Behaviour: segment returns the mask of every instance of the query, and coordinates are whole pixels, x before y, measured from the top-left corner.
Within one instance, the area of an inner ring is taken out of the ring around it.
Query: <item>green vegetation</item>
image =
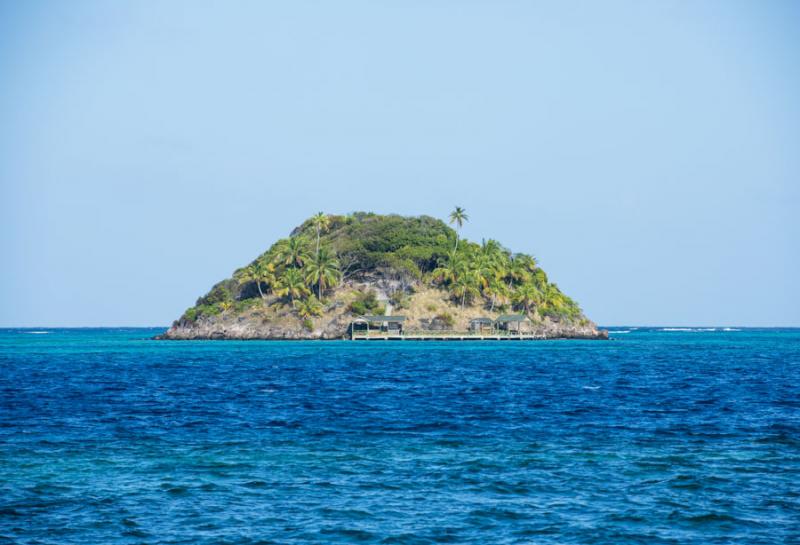
[[[348,280],[379,276],[394,282],[390,298],[395,309],[408,308],[415,286],[427,284],[445,290],[454,303],[463,308],[467,305],[481,305],[489,312],[504,311],[522,312],[534,318],[575,321],[584,319],[578,305],[551,282],[532,256],[512,253],[494,239],[477,244],[460,237],[460,229],[469,218],[464,208],[456,207],[448,217],[453,229],[440,220],[427,216],[407,217],[359,212],[344,216],[318,213],[294,230],[288,238],[280,240],[250,264],[236,271],[232,278],[217,284],[191,308],[184,313],[183,319],[192,322],[203,316],[213,316],[227,312],[241,312],[269,304],[286,305],[307,324],[313,317],[322,315],[330,301],[326,298]],[[372,290],[358,293],[347,309],[355,315],[379,314],[385,311]],[[438,310],[435,305],[428,304],[428,311]]]
[[[496,241],[490,240],[479,245],[465,241],[458,249],[440,261],[438,267],[428,276],[434,283],[448,289],[454,299],[463,307],[465,303],[481,299],[488,302],[488,309],[493,312],[498,305],[504,307],[511,302],[513,311],[521,311],[533,316],[538,311],[538,316],[572,320],[581,316],[580,308],[574,301],[562,293],[555,284],[550,283],[544,271],[540,268],[533,257],[525,254],[512,254]]]
[[[380,315],[385,311],[385,307],[378,301],[375,293],[372,289],[368,291],[358,293],[355,300],[349,305],[349,311],[356,315]]]
[[[449,313],[445,312],[437,315],[435,318],[441,322],[448,327],[452,327],[454,325],[455,321],[454,317]]]

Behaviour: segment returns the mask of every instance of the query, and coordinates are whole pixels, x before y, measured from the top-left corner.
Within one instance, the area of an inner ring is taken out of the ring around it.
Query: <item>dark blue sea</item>
[[[456,544],[800,544],[800,330],[680,330],[612,328],[612,341],[482,342],[207,342],[151,341],[158,329],[0,330],[0,543],[49,544],[313,544],[317,543]]]

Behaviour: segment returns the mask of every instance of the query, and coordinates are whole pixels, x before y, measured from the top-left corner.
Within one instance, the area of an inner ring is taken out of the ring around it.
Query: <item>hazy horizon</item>
[[[800,327],[800,44],[800,4],[791,2],[558,3],[500,2],[371,4],[152,2],[34,1],[0,4],[0,248],[0,327],[167,327],[200,296],[317,211],[340,214],[359,210],[445,218],[456,204],[471,216],[462,233],[468,239],[495,238],[513,251],[534,254],[548,274],[598,325],[673,327]]]

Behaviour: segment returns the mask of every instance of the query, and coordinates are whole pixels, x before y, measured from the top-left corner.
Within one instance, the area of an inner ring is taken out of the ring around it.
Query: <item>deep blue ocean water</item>
[[[800,543],[800,330],[680,331],[612,327],[612,342],[575,341],[464,343],[236,342],[164,342],[147,340],[162,330],[138,329],[66,330],[0,330],[0,543],[104,544],[163,543],[238,544],[273,543],[476,543],[605,544]]]

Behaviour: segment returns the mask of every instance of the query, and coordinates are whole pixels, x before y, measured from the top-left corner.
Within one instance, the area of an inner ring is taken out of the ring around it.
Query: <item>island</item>
[[[460,229],[469,216],[458,206],[450,215],[449,224],[429,216],[411,217],[360,212],[344,215],[315,214],[244,267],[235,270],[230,278],[218,282],[157,339],[177,340],[324,339],[373,340],[467,340],[608,339],[608,335],[585,316],[577,303],[552,282],[533,256],[509,250],[495,240],[484,240],[479,244],[460,237]]]

